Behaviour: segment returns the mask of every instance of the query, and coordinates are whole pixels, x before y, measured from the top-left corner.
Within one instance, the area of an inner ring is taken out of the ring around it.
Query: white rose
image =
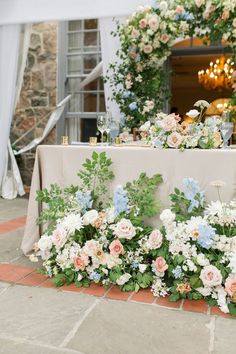
[[[139,270],[142,274],[143,273],[146,271],[147,265],[143,264],[139,264],[138,268],[139,266]]]
[[[150,129],[150,125],[151,125],[150,121],[145,122],[143,125],[140,126],[139,130],[145,132],[146,132]]]
[[[98,213],[95,209],[91,210],[87,212],[83,215],[83,221],[84,225],[89,225],[90,223],[93,227],[95,222],[98,218]]]
[[[123,218],[115,225],[114,234],[119,238],[132,239],[136,234],[136,233],[135,229],[130,220]]]
[[[189,111],[186,113],[187,116],[191,118],[195,118],[199,115],[199,111],[195,109],[193,109]]]
[[[39,241],[38,242],[38,246],[40,250],[44,252],[51,249],[52,245],[52,237],[47,235],[42,235]]]
[[[168,5],[166,1],[161,1],[159,5],[159,7],[162,12],[166,12],[168,8]]]
[[[200,278],[202,281],[204,286],[207,287],[214,287],[220,285],[222,282],[222,276],[220,272],[215,266],[209,265],[203,268],[200,274]]]
[[[117,279],[116,283],[121,286],[122,285],[123,285],[128,282],[131,277],[132,276],[128,273],[126,273],[122,275]]]
[[[149,237],[146,244],[149,249],[157,249],[161,247],[163,239],[163,237],[160,231],[156,229],[154,230],[153,230],[149,236]]]
[[[174,148],[178,148],[182,142],[183,141],[183,137],[177,132],[173,132],[168,136],[167,141],[168,146]]]
[[[200,287],[200,288],[195,289],[201,294],[204,296],[208,296],[211,295],[211,288],[204,287]]]
[[[197,255],[197,262],[199,265],[204,267],[205,266],[209,265],[209,261],[205,255],[201,253]]]
[[[169,209],[165,209],[165,211],[164,209],[160,215],[160,219],[163,223],[165,225],[173,223],[175,219],[176,215]]]

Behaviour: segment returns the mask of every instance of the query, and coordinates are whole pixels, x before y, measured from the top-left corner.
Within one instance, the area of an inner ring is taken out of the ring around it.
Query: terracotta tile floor
[[[43,275],[39,274],[36,268],[19,266],[15,264],[5,263],[0,263],[0,281],[8,282],[9,283],[35,287],[43,287],[55,289],[57,291],[65,291],[82,293],[95,296],[123,301],[133,301],[165,307],[183,311],[199,312],[204,314],[228,317],[232,318],[231,316],[223,313],[215,306],[211,308],[202,300],[194,301],[184,300],[173,302],[168,301],[168,297],[162,298],[155,298],[149,289],[145,289],[141,290],[137,293],[129,292],[130,293],[121,292],[117,286],[113,286],[108,289],[104,289],[103,287],[93,283],[89,288],[76,288],[74,284],[69,285],[65,285],[59,288],[56,287],[50,279]],[[24,216],[12,220],[0,223],[0,235],[13,231],[24,226],[26,217]]]

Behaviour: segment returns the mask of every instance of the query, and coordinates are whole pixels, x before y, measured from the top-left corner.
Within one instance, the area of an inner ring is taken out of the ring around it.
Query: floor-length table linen
[[[36,222],[42,207],[36,200],[36,190],[50,187],[50,184],[55,183],[59,184],[62,188],[72,184],[76,185],[80,182],[77,174],[86,158],[90,158],[93,151],[101,152],[106,150],[107,156],[113,160],[112,169],[115,175],[112,185],[123,184],[137,178],[141,172],[145,172],[150,176],[156,173],[162,174],[164,181],[158,189],[157,197],[161,200],[163,209],[169,206],[169,195],[175,187],[182,188],[182,182],[184,177],[191,177],[199,181],[201,187],[205,190],[207,201],[217,200],[217,192],[216,188],[210,185],[211,181],[220,180],[225,182],[225,186],[221,188],[222,199],[227,202],[236,197],[236,150],[231,149],[207,150],[201,150],[195,149],[182,151],[171,149],[158,149],[142,147],[134,147],[122,146],[118,147],[104,146],[70,146],[42,145],[37,148],[29,201],[26,225],[21,247],[23,252],[26,254],[32,251],[34,243],[38,241],[40,236],[40,230]],[[157,224],[158,217],[150,221],[153,225]]]

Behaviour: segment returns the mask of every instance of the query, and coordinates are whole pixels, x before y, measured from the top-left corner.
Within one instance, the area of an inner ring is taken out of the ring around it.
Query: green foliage
[[[173,211],[176,215],[176,220],[180,222],[183,222],[189,219],[193,216],[198,216],[203,215],[204,210],[204,206],[201,206],[199,193],[195,195],[195,199],[200,202],[198,207],[194,207],[192,211],[190,212],[189,213],[189,208],[191,203],[186,197],[184,193],[177,188],[174,188],[174,193],[170,194],[170,199],[172,203],[171,207],[172,213]]]
[[[99,200],[99,198],[103,197],[108,191],[108,185],[110,181],[114,178],[113,172],[109,169],[112,164],[111,159],[107,158],[106,154],[107,153],[103,152],[99,154],[94,151],[92,155],[91,159],[86,159],[85,163],[83,164],[84,170],[80,170],[78,174],[81,180],[81,190],[86,190],[91,191],[91,195],[96,205]]]
[[[162,176],[158,174],[153,175],[155,176],[149,177],[145,173],[141,173],[138,179],[132,182],[128,182],[125,187],[131,205],[138,210],[140,216],[146,216],[151,217],[155,215],[159,212],[160,208],[160,203],[155,197],[155,192],[157,188],[163,181]]]
[[[47,204],[47,208],[43,208],[37,221],[38,225],[47,225],[46,231],[50,233],[54,228],[56,221],[60,219],[64,216],[67,211],[72,211],[76,209],[78,205],[71,197],[75,192],[79,188],[71,186],[63,191],[57,184],[51,184],[49,190],[45,188],[36,192],[36,199],[38,202]]]

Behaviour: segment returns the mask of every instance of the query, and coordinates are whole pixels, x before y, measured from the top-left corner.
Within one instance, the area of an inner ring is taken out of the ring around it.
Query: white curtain
[[[17,81],[18,60],[20,41],[21,29],[21,25],[10,25],[8,26],[0,26],[0,128],[0,182],[2,179],[6,156],[7,147],[9,136],[10,131],[10,127],[15,106],[16,89]]]
[[[82,19],[95,18],[99,18],[116,16],[124,16],[129,15],[136,10],[139,5],[148,4],[152,4],[152,0],[65,0],[0,0],[0,24],[31,23],[45,21]]]
[[[123,23],[126,21],[125,17],[118,17],[114,18],[101,18],[99,21],[100,30],[101,38],[102,60],[103,64],[103,75],[106,75],[109,67],[109,64],[116,61],[119,62],[119,59],[116,54],[117,50],[121,47],[120,46],[119,36],[113,37],[111,34],[112,31],[116,31],[117,27],[116,21]],[[111,112],[114,119],[119,120],[120,118],[120,111],[118,106],[116,102],[111,100],[112,92],[110,87],[109,82],[104,84],[105,97],[106,105],[106,110]]]

